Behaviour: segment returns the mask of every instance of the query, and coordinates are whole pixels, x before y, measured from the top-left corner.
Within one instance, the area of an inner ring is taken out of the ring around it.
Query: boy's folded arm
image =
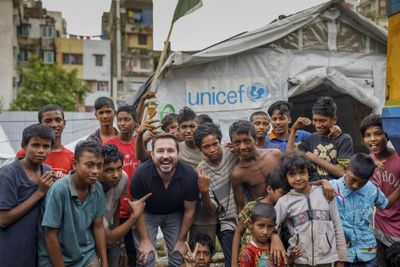
[[[26,214],[35,206],[37,202],[41,200],[45,195],[40,193],[41,192],[37,191],[34,193],[27,199],[23,202],[13,208],[9,210],[0,210],[0,226],[1,228],[5,228],[21,218]]]
[[[306,156],[314,163],[326,171],[330,174],[337,177],[340,177],[344,175],[344,169],[339,165],[337,165],[330,163],[316,155],[311,152],[306,152]]]

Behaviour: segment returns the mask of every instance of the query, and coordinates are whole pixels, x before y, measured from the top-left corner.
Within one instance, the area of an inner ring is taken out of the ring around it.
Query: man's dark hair
[[[376,167],[375,163],[372,158],[368,155],[364,153],[355,153],[350,160],[349,166],[348,168],[358,177],[364,180],[368,180],[372,175],[373,174]]]
[[[45,125],[38,123],[37,124],[33,124],[25,128],[22,133],[22,137],[21,146],[29,145],[28,144],[31,138],[33,138],[37,137],[43,139],[52,141],[51,142],[51,146],[53,146],[55,142],[55,135],[53,130],[49,127]]]
[[[162,120],[161,125],[161,129],[165,132],[169,125],[170,125],[175,122],[177,122],[178,124],[177,117],[179,115],[172,113],[165,115]]]
[[[292,104],[287,101],[283,101],[281,100],[273,103],[269,106],[268,111],[269,116],[272,116],[275,111],[278,111],[280,115],[285,115],[289,117],[290,117],[290,111],[292,108],[293,107]]]
[[[265,180],[266,187],[271,186],[271,187],[273,190],[282,189],[286,192],[289,191],[290,187],[287,182],[287,179],[285,179],[285,175],[278,169],[277,170],[273,170],[273,171],[268,173]]]
[[[366,132],[368,128],[378,126],[376,127],[380,127],[382,130],[383,132],[382,119],[381,115],[377,114],[371,114],[369,115],[363,119],[360,125],[360,131],[362,136],[364,137]]]
[[[136,111],[132,106],[128,105],[124,105],[124,106],[119,107],[117,111],[117,115],[121,112],[125,112],[131,115],[133,120],[136,122],[137,122],[137,115]]]
[[[108,97],[103,96],[98,98],[97,98],[94,103],[95,111],[97,111],[103,107],[107,107],[113,109],[111,110],[115,110],[115,106],[113,101],[112,99]]]
[[[214,135],[221,143],[222,138],[222,134],[220,129],[219,126],[213,123],[207,123],[203,124],[200,124],[194,134],[194,140],[197,147],[200,148],[202,143],[203,139],[209,135]]]
[[[212,240],[209,235],[201,233],[198,233],[190,238],[189,243],[189,247],[193,252],[196,246],[196,243],[198,243],[209,248],[211,255],[213,255],[215,251],[215,248]]]
[[[232,141],[232,137],[235,133],[237,135],[240,134],[246,134],[252,136],[255,140],[256,136],[255,129],[253,125],[248,121],[244,120],[239,120],[232,123],[232,124],[229,128],[229,133],[231,141]]]
[[[196,120],[197,122],[197,116],[195,112],[191,109],[187,107],[183,107],[179,112],[177,118],[178,123],[179,125],[184,122],[192,120]]]
[[[104,164],[106,164],[119,161],[120,160],[123,164],[123,155],[119,150],[114,144],[107,144],[102,146],[102,155],[104,160]]]
[[[326,116],[332,118],[336,117],[337,107],[336,103],[334,101],[331,97],[324,96],[322,97],[321,97],[315,102],[313,106],[312,113],[315,114]]]
[[[91,153],[98,157],[103,157],[102,154],[102,147],[98,142],[94,141],[86,140],[82,140],[84,141],[80,141],[75,147],[74,158],[74,160],[78,162],[83,153],[86,152]]]
[[[62,116],[63,120],[65,120],[64,112],[62,108],[56,105],[52,104],[49,104],[44,106],[39,110],[38,115],[38,119],[39,123],[42,123],[42,118],[44,113],[51,111],[60,111],[60,112]]]
[[[197,116],[199,126],[200,124],[209,123],[213,123],[213,121],[211,117],[209,115],[205,114],[201,114]]]
[[[260,218],[267,219],[273,219],[274,222],[276,218],[276,212],[273,206],[265,203],[260,203],[260,202],[256,204],[251,211],[250,218],[253,223],[258,219]]]
[[[387,249],[385,253],[385,262],[387,267],[400,267],[400,242],[395,242],[388,248]]]
[[[151,147],[153,152],[155,148],[155,144],[157,140],[162,139],[173,139],[174,143],[175,141],[177,151],[179,152],[179,142],[176,136],[168,133],[158,133],[152,140]]]
[[[249,120],[251,123],[253,120],[254,116],[265,116],[269,118],[271,117],[265,112],[263,111],[257,111],[253,113],[252,113]]]
[[[285,178],[286,182],[287,180],[287,174],[290,172],[298,170],[303,170],[307,169],[309,174],[313,171],[312,163],[311,162],[308,158],[303,152],[295,151],[296,152],[285,153],[282,159],[280,170],[283,174]]]

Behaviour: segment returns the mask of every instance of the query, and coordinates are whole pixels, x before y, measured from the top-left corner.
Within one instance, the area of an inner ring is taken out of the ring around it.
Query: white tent
[[[288,99],[296,105],[293,111],[294,118],[300,115],[310,116],[312,104],[321,95],[329,95],[335,98],[339,108],[339,124],[344,131],[354,135],[357,131],[356,127],[364,115],[374,110],[380,111],[384,104],[385,88],[386,52],[387,32],[357,13],[347,8],[341,1],[334,0],[289,16],[283,16],[262,28],[237,35],[194,54],[179,52],[172,53],[163,66],[162,73],[157,81],[157,96],[161,104],[172,104],[176,111],[186,105],[199,113],[207,113],[221,125],[225,136],[230,124],[237,119],[248,118],[251,113],[257,110],[266,110],[272,102],[282,99]]]
[[[0,124],[0,166],[14,159],[16,154],[12,147],[11,146],[8,138]]]

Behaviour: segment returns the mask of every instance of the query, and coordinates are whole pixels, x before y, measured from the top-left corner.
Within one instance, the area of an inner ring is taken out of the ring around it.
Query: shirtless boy
[[[239,213],[248,201],[257,199],[264,196],[266,191],[265,184],[265,178],[267,174],[278,167],[282,155],[280,151],[276,149],[270,150],[257,149],[255,145],[255,140],[256,136],[254,127],[249,121],[240,120],[235,122],[230,126],[229,131],[230,136],[234,153],[238,154],[240,159],[231,176],[232,184],[237,210]]]

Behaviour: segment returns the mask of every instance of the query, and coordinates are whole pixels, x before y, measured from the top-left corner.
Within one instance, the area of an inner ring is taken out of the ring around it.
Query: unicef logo
[[[247,88],[246,92],[247,96],[251,102],[259,102],[264,101],[269,94],[270,92],[269,88],[267,86],[260,83],[253,83],[251,86],[247,87]]]

